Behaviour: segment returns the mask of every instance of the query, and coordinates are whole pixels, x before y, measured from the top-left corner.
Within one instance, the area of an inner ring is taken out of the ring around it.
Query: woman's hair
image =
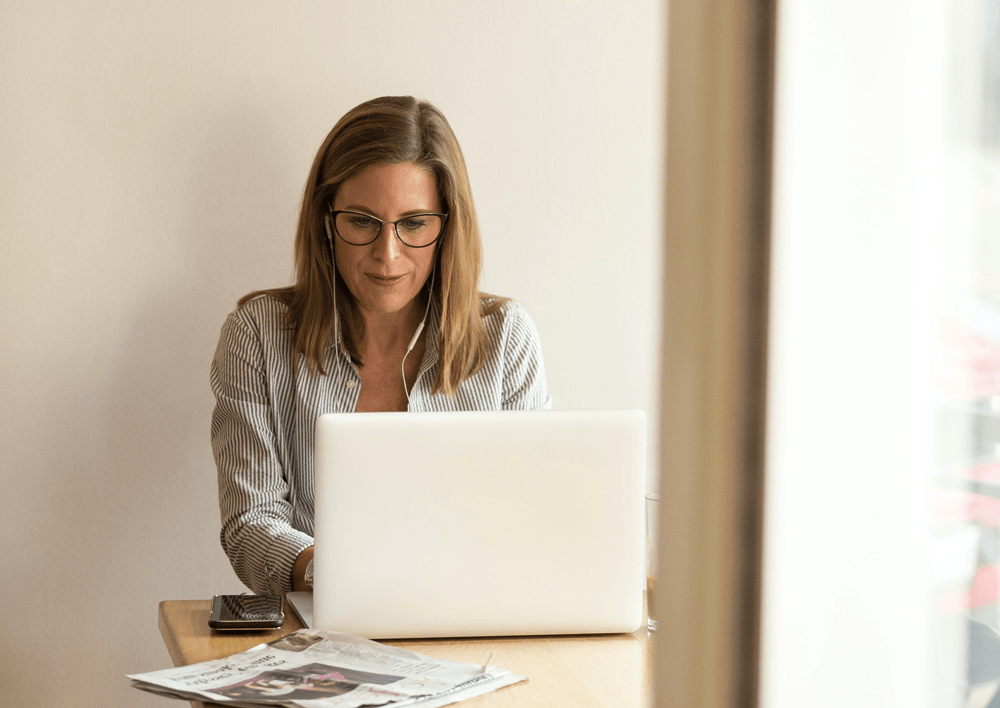
[[[325,139],[313,163],[303,195],[295,242],[296,283],[289,287],[254,292],[241,299],[239,304],[264,293],[287,305],[287,323],[292,332],[293,351],[305,357],[310,368],[323,374],[322,353],[334,340],[335,306],[339,309],[342,342],[355,364],[362,365],[358,346],[364,335],[364,321],[356,302],[335,268],[325,220],[340,185],[370,165],[412,163],[434,174],[443,208],[449,216],[437,246],[437,273],[428,296],[437,301],[440,311],[438,368],[432,391],[452,395],[460,383],[483,365],[489,344],[483,317],[499,309],[505,301],[478,292],[482,258],[482,246],[469,180],[461,148],[444,115],[433,104],[410,97],[382,97],[361,104],[344,115]]]

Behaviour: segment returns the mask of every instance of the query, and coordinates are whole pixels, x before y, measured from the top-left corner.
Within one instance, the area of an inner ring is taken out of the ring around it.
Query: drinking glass
[[[658,536],[660,497],[659,493],[647,494],[645,498],[646,520],[646,577],[647,629],[655,632],[658,624],[654,599],[658,565],[658,551],[657,546]]]

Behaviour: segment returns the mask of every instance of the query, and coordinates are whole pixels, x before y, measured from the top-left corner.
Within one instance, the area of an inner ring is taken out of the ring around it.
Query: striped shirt
[[[284,305],[264,294],[246,303],[227,317],[211,367],[211,385],[216,398],[211,427],[212,446],[218,472],[222,546],[241,581],[257,594],[290,592],[291,571],[298,554],[313,543],[314,483],[314,431],[317,418],[327,412],[354,412],[360,393],[361,377],[339,342],[323,352],[324,375],[311,372],[303,358],[293,353]],[[409,411],[537,410],[551,408],[537,329],[523,308],[514,302],[509,302],[484,320],[491,344],[488,358],[478,372],[461,383],[453,398],[430,392],[437,372],[438,316],[433,306],[427,321],[426,351],[410,394]]]

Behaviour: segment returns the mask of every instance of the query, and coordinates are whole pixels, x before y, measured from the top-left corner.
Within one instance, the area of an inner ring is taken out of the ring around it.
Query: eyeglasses
[[[341,240],[351,245],[362,246],[370,244],[378,238],[384,225],[391,224],[398,238],[404,245],[414,248],[423,248],[431,245],[440,237],[447,219],[447,214],[430,213],[414,214],[393,222],[381,220],[371,215],[348,211],[331,211],[330,215],[334,223],[334,229]]]

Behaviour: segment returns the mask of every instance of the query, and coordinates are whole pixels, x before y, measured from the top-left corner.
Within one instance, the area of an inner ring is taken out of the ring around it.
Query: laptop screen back
[[[548,411],[542,412],[329,414],[318,419],[316,437],[314,626],[376,638],[436,637],[631,632],[641,626],[644,579],[644,508],[646,425],[642,411]]]

